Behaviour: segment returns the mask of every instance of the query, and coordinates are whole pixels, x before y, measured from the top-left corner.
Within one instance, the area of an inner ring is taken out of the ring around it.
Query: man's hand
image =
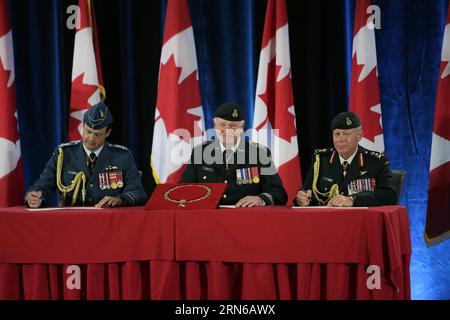
[[[336,195],[328,202],[327,206],[332,207],[352,207],[353,205],[353,199],[350,197],[345,196],[341,195]]]
[[[95,205],[96,208],[109,207],[115,207],[120,206],[123,204],[123,200],[117,197],[105,196],[102,200]]]
[[[296,196],[296,200],[298,205],[301,206],[308,206],[310,203],[312,195],[312,192],[313,191],[309,190],[305,192],[303,191],[299,191]]]
[[[30,208],[38,208],[41,206],[42,202],[42,192],[40,191],[30,191],[32,192],[28,192],[26,196],[26,200]]]
[[[239,208],[261,206],[263,206],[263,200],[258,196],[247,196],[241,199],[236,203],[236,207]]]

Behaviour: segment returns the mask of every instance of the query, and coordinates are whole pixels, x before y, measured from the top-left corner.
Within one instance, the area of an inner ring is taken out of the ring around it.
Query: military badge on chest
[[[360,179],[354,180],[348,184],[348,194],[350,197],[350,195],[365,191],[374,191],[376,187],[376,179],[374,178],[368,178],[364,179]]]
[[[122,171],[116,170],[119,168],[115,167],[109,166],[105,169],[107,171],[103,172],[102,172],[98,174],[99,184],[99,188],[102,190],[110,189],[114,190],[118,189],[123,188],[124,184],[123,179],[123,175]]]
[[[260,182],[259,168],[257,167],[248,167],[250,168],[245,168],[237,169],[236,172],[236,183],[239,185],[256,184]]]

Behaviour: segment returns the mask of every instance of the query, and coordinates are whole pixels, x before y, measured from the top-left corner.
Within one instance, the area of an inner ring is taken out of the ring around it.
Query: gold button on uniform
[[[228,183],[227,179],[226,181],[225,179],[224,183]]]
[[[223,198],[226,199],[227,197],[226,193],[225,195],[224,193]]]
[[[206,180],[206,176],[205,177],[204,175],[203,180]]]

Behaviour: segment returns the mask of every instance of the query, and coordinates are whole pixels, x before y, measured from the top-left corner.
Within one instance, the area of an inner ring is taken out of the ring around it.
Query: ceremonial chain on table
[[[182,185],[173,187],[167,190],[164,194],[164,198],[169,201],[172,202],[177,203],[179,207],[185,207],[187,203],[191,203],[203,200],[210,196],[211,194],[211,188],[207,186],[203,185],[185,184],[187,185]],[[178,189],[185,187],[198,187],[202,188],[206,190],[206,194],[198,198],[190,199],[191,200],[182,199],[176,200],[178,199],[174,199],[169,196],[171,192]]]

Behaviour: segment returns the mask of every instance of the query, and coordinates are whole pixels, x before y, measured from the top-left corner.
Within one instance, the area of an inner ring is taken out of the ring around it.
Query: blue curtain
[[[386,0],[377,0],[372,2],[379,6],[382,12],[381,27],[376,34],[380,88],[386,152],[390,159],[392,168],[407,170],[407,175],[401,201],[408,209],[413,247],[411,270],[413,298],[428,299],[439,297],[450,299],[450,278],[447,273],[450,262],[450,240],[433,248],[426,248],[423,238],[427,200],[429,165],[438,74],[441,57],[442,41],[448,5],[448,0],[427,1],[415,0],[390,1]]]
[[[205,112],[205,123],[208,129],[212,127],[212,114],[216,107],[225,101],[237,102],[245,109],[246,129],[251,127],[259,57],[262,38],[262,30],[255,31],[255,13],[264,13],[265,4],[258,0],[240,0],[218,1],[199,0],[190,2],[197,54],[202,101]]]
[[[448,0],[372,0],[381,10],[381,29],[376,31],[379,76],[386,150],[393,169],[403,169],[408,172],[401,201],[408,208],[413,246],[411,271],[413,299],[450,298],[450,278],[447,273],[450,262],[450,240],[432,248],[426,248],[423,239],[428,187],[428,172],[438,72]],[[75,0],[10,0],[16,66],[17,98],[23,157],[27,187],[36,180],[55,146],[66,140],[74,32],[65,27],[67,6],[79,2]],[[149,164],[160,55],[166,4],[166,0],[153,1],[143,0],[93,0],[97,19],[103,72],[107,96],[106,100],[116,119],[110,141],[130,146],[151,190],[152,182]],[[343,0],[326,2],[287,0],[289,20],[293,86],[303,174],[308,170],[313,149],[330,145],[329,122],[335,114],[348,108],[354,8],[354,0]],[[223,101],[235,101],[244,107],[248,128],[251,124],[266,1],[256,0],[189,0],[196,44],[202,101],[206,125],[210,129],[213,110]]]
[[[65,141],[67,136],[67,97],[64,93],[64,87],[67,83],[64,77],[64,63],[62,59],[64,47],[60,31],[64,29],[64,17],[60,15],[62,2],[57,0],[51,1],[32,1],[22,2],[10,1],[11,25],[13,31],[17,95],[17,102],[26,187],[36,180],[56,145]]]

